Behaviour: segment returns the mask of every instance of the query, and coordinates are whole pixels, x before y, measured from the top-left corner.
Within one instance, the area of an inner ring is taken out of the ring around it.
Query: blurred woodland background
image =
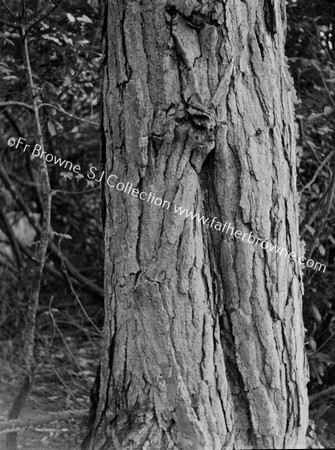
[[[49,189],[40,160],[30,158],[30,153],[8,146],[8,139],[23,137],[29,145],[44,142],[45,150],[81,166],[84,172],[92,165],[100,167],[99,139],[102,49],[101,38],[101,5],[98,0],[46,1],[40,0],[0,1],[0,303],[0,420],[5,421],[10,410],[12,417],[39,419],[48,413],[69,410],[86,410],[89,406],[89,393],[97,368],[101,329],[103,321],[103,236],[100,220],[100,184],[53,164],[48,164]],[[296,114],[298,167],[298,187],[301,197],[300,233],[306,248],[306,256],[327,265],[326,272],[305,268],[304,316],[306,331],[306,346],[311,376],[309,385],[311,417],[315,422],[318,438],[326,448],[335,447],[335,207],[335,2],[331,0],[289,0],[287,4],[288,26],[286,51],[297,94]],[[18,436],[18,448],[33,449],[72,449],[79,430],[78,421],[67,417],[67,421],[52,422],[29,428]],[[38,303],[34,302],[35,272],[41,255],[36,255],[38,241],[46,244]],[[51,221],[49,237],[45,242],[43,231],[49,212]],[[28,400],[21,414],[19,402],[20,395]],[[25,393],[22,380],[28,374],[31,379]],[[32,326],[35,339],[32,347],[29,337]],[[0,447],[6,440],[3,432],[0,436]],[[31,312],[37,314],[33,324]]]

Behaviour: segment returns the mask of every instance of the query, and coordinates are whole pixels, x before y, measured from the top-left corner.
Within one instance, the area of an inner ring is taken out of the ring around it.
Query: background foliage
[[[335,5],[333,0],[289,0],[287,4],[288,18],[287,49],[288,61],[297,91],[298,187],[301,198],[300,232],[306,247],[306,256],[328,265],[324,273],[305,268],[304,316],[306,329],[306,345],[311,375],[310,385],[311,415],[315,419],[320,439],[326,447],[334,446],[335,350],[335,238],[334,234],[335,216],[334,202],[335,178]],[[52,191],[52,241],[55,248],[49,248],[44,272],[36,325],[36,341],[40,366],[31,397],[41,410],[87,407],[87,397],[94,374],[103,314],[101,290],[103,285],[103,240],[99,213],[100,188],[98,184],[49,164],[49,173]],[[29,32],[29,47],[33,76],[41,102],[49,104],[41,109],[42,127],[47,151],[86,168],[92,165],[99,167],[99,136],[101,73],[100,6],[98,1],[62,0],[51,14],[36,23]],[[17,389],[17,376],[20,371],[21,352],[27,300],[38,234],[13,196],[5,181],[10,180],[32,216],[38,223],[43,215],[37,163],[26,154],[8,147],[8,138],[23,136],[29,144],[37,141],[31,111],[18,105],[0,106],[0,313],[0,330],[3,384],[0,390],[0,401],[7,402],[6,394]],[[28,25],[52,2],[38,0],[1,2],[0,7],[0,105],[6,102],[29,102],[29,89],[19,32],[15,25],[24,7],[23,19]],[[69,437],[64,427],[55,431],[24,436],[31,449],[39,447],[41,439],[52,439],[54,448],[63,448]],[[55,386],[54,395],[49,396],[51,384]]]
[[[48,167],[52,192],[51,241],[53,248],[49,246],[43,278],[36,324],[36,355],[39,365],[33,389],[26,407],[26,414],[33,417],[44,412],[87,408],[89,391],[95,375],[100,334],[103,316],[102,298],[103,272],[103,238],[100,223],[100,186],[84,178],[51,163]],[[21,20],[26,25],[33,22],[53,4],[58,6],[51,14],[36,23],[29,31],[28,44],[33,76],[40,102],[49,104],[39,109],[46,151],[82,166],[84,173],[91,164],[99,168],[99,136],[101,73],[100,5],[94,1],[61,1],[53,2],[51,1],[0,2],[1,47],[0,74],[0,102],[31,102],[26,64],[19,29],[14,25]],[[1,365],[0,410],[5,413],[18,389],[24,358],[22,350],[31,277],[39,234],[27,219],[27,213],[40,224],[43,214],[38,161],[18,149],[10,148],[7,144],[8,139],[22,137],[33,146],[38,140],[31,111],[19,105],[0,106],[0,313]],[[75,448],[70,441],[75,433],[73,423],[69,428],[61,424],[41,432],[24,434],[21,439],[25,448],[40,449],[44,440],[51,440],[54,448]],[[27,212],[15,200],[5,180],[10,181],[26,206]]]
[[[335,259],[335,237],[334,233],[335,219],[334,197],[335,179],[335,62],[334,54],[335,44],[335,3],[331,0],[316,1],[312,0],[290,0],[288,4],[288,29],[286,50],[297,93],[296,115],[298,135],[298,184],[301,200],[300,234],[305,243],[306,256],[327,265],[326,272],[318,272],[308,269],[304,270],[304,316],[306,331],[306,347],[310,369],[310,388],[311,416],[317,423],[320,440],[327,449],[335,446],[334,433],[335,411],[334,407],[335,389],[335,287],[334,281]]]

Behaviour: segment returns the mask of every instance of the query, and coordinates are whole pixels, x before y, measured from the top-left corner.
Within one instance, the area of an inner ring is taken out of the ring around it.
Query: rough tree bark
[[[301,269],[297,262],[231,236],[231,231],[223,232],[174,212],[174,203],[222,223],[228,222],[236,229],[301,255],[298,227],[293,106],[294,92],[284,56],[285,26],[285,0],[242,1],[174,0],[111,0],[106,3],[103,141],[106,175],[114,175],[105,186],[105,286],[106,300],[103,356],[96,385],[89,432],[82,448],[101,449],[219,449],[304,448],[308,410],[306,389],[307,375],[303,341]],[[119,182],[132,183],[134,188],[170,202],[170,208],[139,199],[114,187]]]

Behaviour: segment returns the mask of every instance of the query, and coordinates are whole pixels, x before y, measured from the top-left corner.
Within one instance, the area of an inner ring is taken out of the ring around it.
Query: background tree
[[[0,74],[0,112],[1,116],[0,187],[1,363],[1,417],[9,409],[7,419],[16,419],[26,405],[25,418],[31,413],[31,397],[39,403],[42,396],[48,411],[80,409],[80,415],[87,404],[85,396],[89,389],[94,363],[88,354],[96,352],[95,340],[101,333],[91,317],[99,324],[103,292],[99,285],[102,279],[102,253],[99,206],[99,188],[81,174],[76,176],[53,164],[46,164],[43,159],[32,158],[29,150],[25,153],[6,144],[21,138],[32,148],[37,143],[47,152],[80,165],[86,171],[90,163],[98,166],[99,92],[100,81],[98,71],[101,56],[99,30],[92,24],[99,19],[99,9],[93,1],[82,2],[32,1],[17,2],[0,1],[1,51]],[[9,434],[6,447],[11,450],[17,447],[16,434]],[[18,423],[14,421],[9,427],[7,423],[1,423],[1,431],[16,431]],[[24,448],[30,448],[32,438],[24,436]],[[13,394],[14,400],[6,398],[9,391]],[[56,400],[58,404],[55,409],[51,402]],[[0,448],[6,445],[1,439]],[[40,413],[43,417],[42,403]]]
[[[245,242],[174,212],[175,204],[224,223],[229,222],[235,229],[286,248],[301,256],[298,227],[293,106],[294,90],[287,70],[284,52],[285,22],[285,2],[243,3],[161,1],[153,8],[150,2],[123,2],[115,0],[105,4],[104,132],[103,148],[106,173],[114,173],[122,183],[130,182],[140,190],[170,202],[171,208],[159,207],[105,185],[105,234],[106,250],[105,273],[106,311],[104,334],[104,347],[89,431],[83,448],[191,448],[195,449],[248,448],[304,448],[307,423],[306,367],[303,348],[301,268],[297,262]]]

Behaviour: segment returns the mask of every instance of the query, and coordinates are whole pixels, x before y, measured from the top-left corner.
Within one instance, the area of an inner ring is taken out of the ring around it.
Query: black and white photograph
[[[335,449],[335,0],[0,0],[0,450],[216,450]]]

